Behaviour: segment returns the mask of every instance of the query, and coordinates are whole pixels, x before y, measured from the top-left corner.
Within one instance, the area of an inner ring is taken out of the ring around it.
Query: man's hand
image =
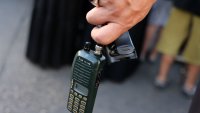
[[[127,31],[132,27],[142,20],[148,13],[152,6],[155,1],[156,0],[99,0],[99,5],[88,12],[86,17],[88,22],[91,24],[96,25],[103,25],[103,26],[99,28],[97,27],[94,28],[91,33],[92,38],[98,43],[101,44],[106,45],[111,43],[115,40],[122,34]]]

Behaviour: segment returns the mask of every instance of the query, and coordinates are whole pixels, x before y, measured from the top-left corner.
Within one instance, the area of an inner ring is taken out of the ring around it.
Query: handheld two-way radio
[[[69,93],[67,106],[68,110],[72,113],[92,113],[98,88],[100,81],[100,74],[102,70],[105,63],[107,62],[112,63],[126,59],[135,59],[137,56],[135,51],[135,47],[134,47],[129,34],[127,31],[126,33],[120,36],[115,42],[111,44],[106,47],[103,47],[96,45],[95,50],[91,50],[90,47],[90,43],[87,42],[82,50],[79,50],[75,55],[72,67],[72,75],[70,89]],[[103,51],[104,48],[106,54],[104,55],[102,51]]]
[[[102,54],[102,47],[98,46],[95,47],[96,50],[94,51],[90,50],[90,44],[88,43],[86,43],[83,50],[79,50],[76,55],[74,59],[72,69],[72,73],[71,86],[69,95],[68,99],[68,103],[67,107],[70,112],[75,113],[92,113],[93,107],[95,100],[97,91],[99,84],[99,76],[105,62],[105,58]]]

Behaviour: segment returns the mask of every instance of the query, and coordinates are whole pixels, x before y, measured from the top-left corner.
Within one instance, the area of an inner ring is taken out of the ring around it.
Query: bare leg
[[[157,57],[157,52],[158,54],[156,47],[156,46],[154,46],[153,49],[150,55],[150,59],[151,61],[155,61]],[[157,34],[158,32],[155,42],[155,44],[153,45],[157,45],[158,40],[159,41],[161,33],[162,33],[163,27],[159,27],[158,31]]]
[[[185,81],[184,85],[186,88],[191,89],[195,87],[197,79],[198,79],[199,67],[200,66],[189,64],[188,65],[188,69],[186,77],[186,81]]]
[[[155,61],[157,57],[158,52],[157,52],[156,48],[154,48],[151,53],[150,55],[150,59],[151,61]]]
[[[151,24],[149,25],[148,26],[146,32],[145,38],[143,46],[141,53],[141,55],[140,55],[143,60],[146,55],[146,53],[151,42],[154,35],[159,28],[159,26]]]
[[[157,77],[155,78],[158,80],[164,82],[166,82],[168,73],[171,65],[173,63],[174,59],[174,57],[167,55],[163,55],[161,61],[160,69]]]

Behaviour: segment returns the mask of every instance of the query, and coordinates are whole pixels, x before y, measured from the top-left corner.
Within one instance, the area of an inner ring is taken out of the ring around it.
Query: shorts
[[[163,30],[162,34],[157,46],[158,51],[164,54],[170,55],[175,57],[178,54],[179,50],[183,43],[186,39],[188,36],[188,40],[183,51],[183,55],[182,53],[185,62],[190,64],[199,65],[200,65],[200,17],[198,16],[192,15],[191,13],[175,8],[173,8],[168,22]]]
[[[168,19],[170,10],[171,10],[172,5],[172,1],[168,0],[157,0],[157,1],[154,5],[150,13],[149,18],[149,24],[152,24],[160,26],[164,26],[166,23]]]

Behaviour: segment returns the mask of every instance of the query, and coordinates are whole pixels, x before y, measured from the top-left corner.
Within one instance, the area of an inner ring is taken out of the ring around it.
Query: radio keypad
[[[85,113],[85,109],[86,105],[87,97],[83,96],[84,95],[79,94],[76,92],[72,90],[71,90],[69,95],[68,104],[68,108],[71,112],[76,113]]]

